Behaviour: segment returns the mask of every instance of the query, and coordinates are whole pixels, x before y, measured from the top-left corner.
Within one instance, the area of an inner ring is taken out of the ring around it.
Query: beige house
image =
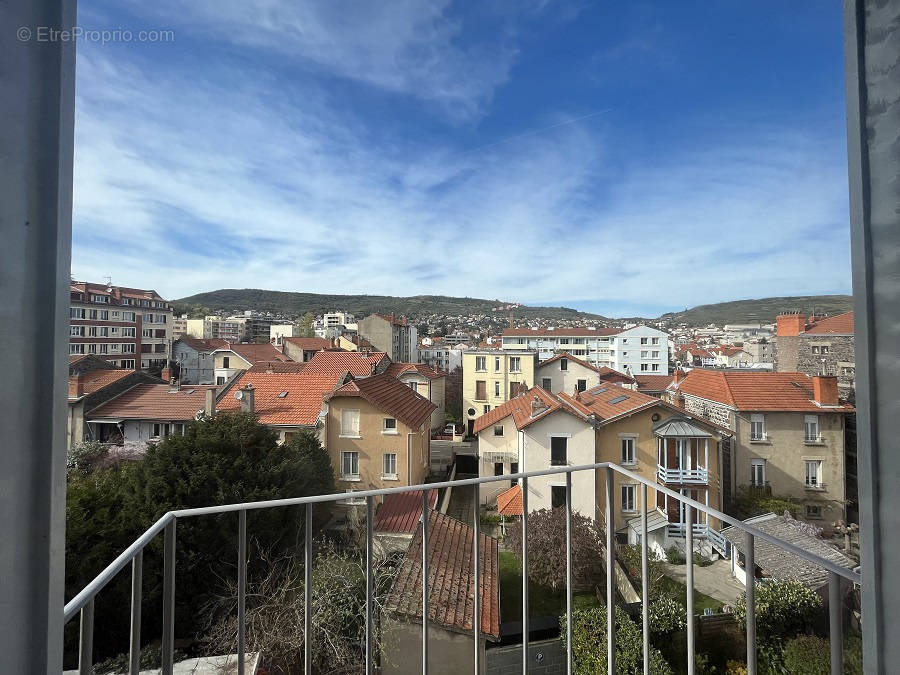
[[[324,338],[314,337],[300,337],[284,336],[282,339],[282,347],[284,355],[296,362],[308,362],[317,352],[331,348],[334,346],[332,341]]]
[[[573,394],[577,391],[583,391],[600,383],[600,372],[598,368],[579,358],[572,356],[566,352],[562,352],[554,356],[538,363],[535,368],[535,384],[549,392],[562,392]]]
[[[468,435],[473,435],[476,418],[517,396],[521,391],[530,387],[535,383],[534,371],[538,354],[531,350],[515,350],[511,349],[497,350],[471,350],[463,352],[463,415]]]
[[[388,367],[386,372],[432,402],[436,407],[431,417],[430,429],[442,429],[445,424],[445,403],[446,373],[426,364],[418,363],[391,363]]]
[[[325,445],[336,468],[337,485],[347,492],[424,483],[430,459],[430,419],[436,405],[387,373],[360,378],[346,377],[346,383],[325,395],[324,400],[327,405]]]
[[[212,352],[215,384],[221,386],[227,383],[239,372],[247,370],[256,364],[271,362],[284,362],[292,360],[280,351],[270,344],[238,344],[226,343]]]
[[[682,378],[678,373],[667,394],[671,399],[683,405],[686,412],[702,416],[733,431],[734,439],[728,454],[729,472],[723,477],[726,493],[732,497],[740,490],[799,499],[805,507],[803,515],[807,520],[820,521],[827,531],[833,521],[845,519],[845,417],[855,409],[838,398],[837,378],[833,376],[808,376],[802,373],[728,372],[695,369]]]

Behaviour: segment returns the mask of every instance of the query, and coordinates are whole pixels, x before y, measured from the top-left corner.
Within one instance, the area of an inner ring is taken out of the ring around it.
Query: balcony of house
[[[709,464],[711,435],[707,431],[685,419],[671,419],[663,422],[654,429],[657,440],[657,479],[661,484],[678,485],[700,484],[706,486],[709,482]]]

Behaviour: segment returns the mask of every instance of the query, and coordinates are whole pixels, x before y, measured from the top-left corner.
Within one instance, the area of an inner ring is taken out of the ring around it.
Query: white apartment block
[[[567,352],[573,356],[583,359],[598,367],[608,367],[621,372],[631,369],[632,374],[667,374],[669,358],[669,337],[667,333],[645,325],[639,325],[628,329],[583,327],[567,328],[516,328],[504,330],[502,337],[502,349],[532,349],[537,351],[542,362],[560,352]]]

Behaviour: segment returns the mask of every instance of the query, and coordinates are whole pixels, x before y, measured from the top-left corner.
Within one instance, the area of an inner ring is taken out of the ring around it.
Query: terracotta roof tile
[[[241,403],[233,397],[233,392],[252,384],[254,388],[254,407],[261,423],[271,425],[306,426],[314,426],[322,410],[323,397],[333,389],[337,383],[337,376],[317,374],[313,375],[305,373],[273,373],[244,371],[231,385],[222,396],[217,406],[221,411],[240,411]],[[283,392],[287,392],[286,396],[279,396]]]
[[[330,348],[334,346],[331,340],[325,338],[313,337],[284,337],[283,341],[292,344],[305,351],[318,351]]]
[[[275,373],[298,373],[303,372],[306,364],[301,362],[285,361],[265,361],[256,363],[247,370],[247,372],[258,373],[263,373],[271,371]]]
[[[595,366],[566,352],[561,352],[541,362],[536,365],[536,369],[537,369],[557,361],[563,358],[578,364],[595,372],[599,372],[599,369]]]
[[[85,395],[93,393],[123,378],[136,372],[135,370],[117,369],[97,369],[73,376],[70,376],[70,383],[76,380],[79,384],[79,390]]]
[[[854,335],[854,313],[853,311],[831,317],[823,318],[817,321],[806,330],[804,334],[837,334]]]
[[[305,366],[305,372],[312,374],[333,374],[338,375],[349,372],[356,377],[364,377],[372,374],[383,359],[387,358],[387,354],[381,352],[335,351],[321,351],[315,353]]]
[[[523,512],[523,507],[521,486],[517,484],[507,490],[499,494],[497,498],[498,513],[505,516],[522,516]]]
[[[466,524],[436,511],[429,511],[428,564],[428,592],[429,622],[455,631],[470,632],[474,629],[474,599],[475,585],[473,559],[474,530]],[[422,620],[422,527],[420,523],[410,545],[387,600],[387,607],[392,612]],[[500,634],[499,589],[499,548],[497,538],[480,535],[480,563],[481,615],[479,625],[481,633],[498,641]]]
[[[617,418],[626,414],[630,414],[647,407],[661,404],[660,399],[631,389],[627,389],[611,383],[606,383],[582,393],[579,399],[580,403],[588,408],[603,423]]]
[[[388,366],[386,373],[394,377],[398,377],[403,374],[409,372],[416,372],[429,379],[438,379],[446,376],[446,373],[439,369],[426,364],[418,363],[400,363],[394,362]]]
[[[414,533],[421,519],[422,509],[422,497],[420,491],[388,494],[378,510],[375,521],[374,530],[378,532],[401,533]],[[429,491],[429,502],[430,506],[433,510],[437,504],[438,490],[433,489]]]
[[[821,407],[813,401],[813,379],[802,373],[731,371],[717,371],[694,368],[678,383],[678,389],[684,394],[720,402],[738,410],[781,411],[797,411],[820,412],[824,410],[852,411],[853,407],[847,404],[836,407]]]
[[[646,392],[655,391],[663,392],[673,380],[673,375],[647,375],[637,374],[633,376],[637,383],[638,391]]]
[[[216,389],[213,385],[183,385],[173,393],[169,384],[139,384],[91,411],[88,416],[92,419],[143,419],[169,421],[194,419],[197,412],[204,409],[206,389]]]
[[[229,343],[226,342],[219,350],[230,350],[251,364],[264,361],[289,361],[291,360],[270,343],[257,344]]]
[[[418,427],[428,419],[437,406],[392,376],[383,373],[368,377],[353,379],[331,392],[325,397],[326,401],[342,396],[361,397],[379,409],[388,413],[408,426],[414,428]]]
[[[227,344],[226,341],[219,339],[201,339],[187,335],[183,335],[174,342],[181,342],[191,347],[197,351],[211,351]]]
[[[521,430],[531,424],[558,410],[562,410],[576,416],[584,417],[583,407],[576,403],[569,397],[562,394],[553,394],[538,386],[534,386],[523,394],[516,397],[498,406],[475,419],[473,430],[476,434],[511,415],[517,428]],[[533,415],[533,403],[536,398],[542,406],[538,414]]]

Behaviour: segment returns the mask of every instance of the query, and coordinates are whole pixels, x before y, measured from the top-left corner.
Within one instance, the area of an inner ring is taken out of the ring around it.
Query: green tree
[[[760,644],[779,645],[801,633],[806,632],[823,608],[822,598],[799,580],[775,580],[767,583],[756,583],[756,613],[757,635]],[[735,604],[734,611],[735,620],[745,629],[746,625],[746,593],[742,593]]]
[[[605,606],[574,610],[572,615],[573,627],[573,642],[572,647],[574,672],[593,675],[607,675],[607,610]],[[616,675],[637,675],[643,672],[643,641],[640,629],[621,608],[615,608]],[[649,672],[653,675],[671,675],[672,669],[657,649],[651,646]],[[566,637],[566,617],[562,616],[560,620],[562,637]]]
[[[314,328],[314,324],[315,318],[311,312],[306,312],[299,320],[295,329],[295,335],[299,337],[315,337]]]

